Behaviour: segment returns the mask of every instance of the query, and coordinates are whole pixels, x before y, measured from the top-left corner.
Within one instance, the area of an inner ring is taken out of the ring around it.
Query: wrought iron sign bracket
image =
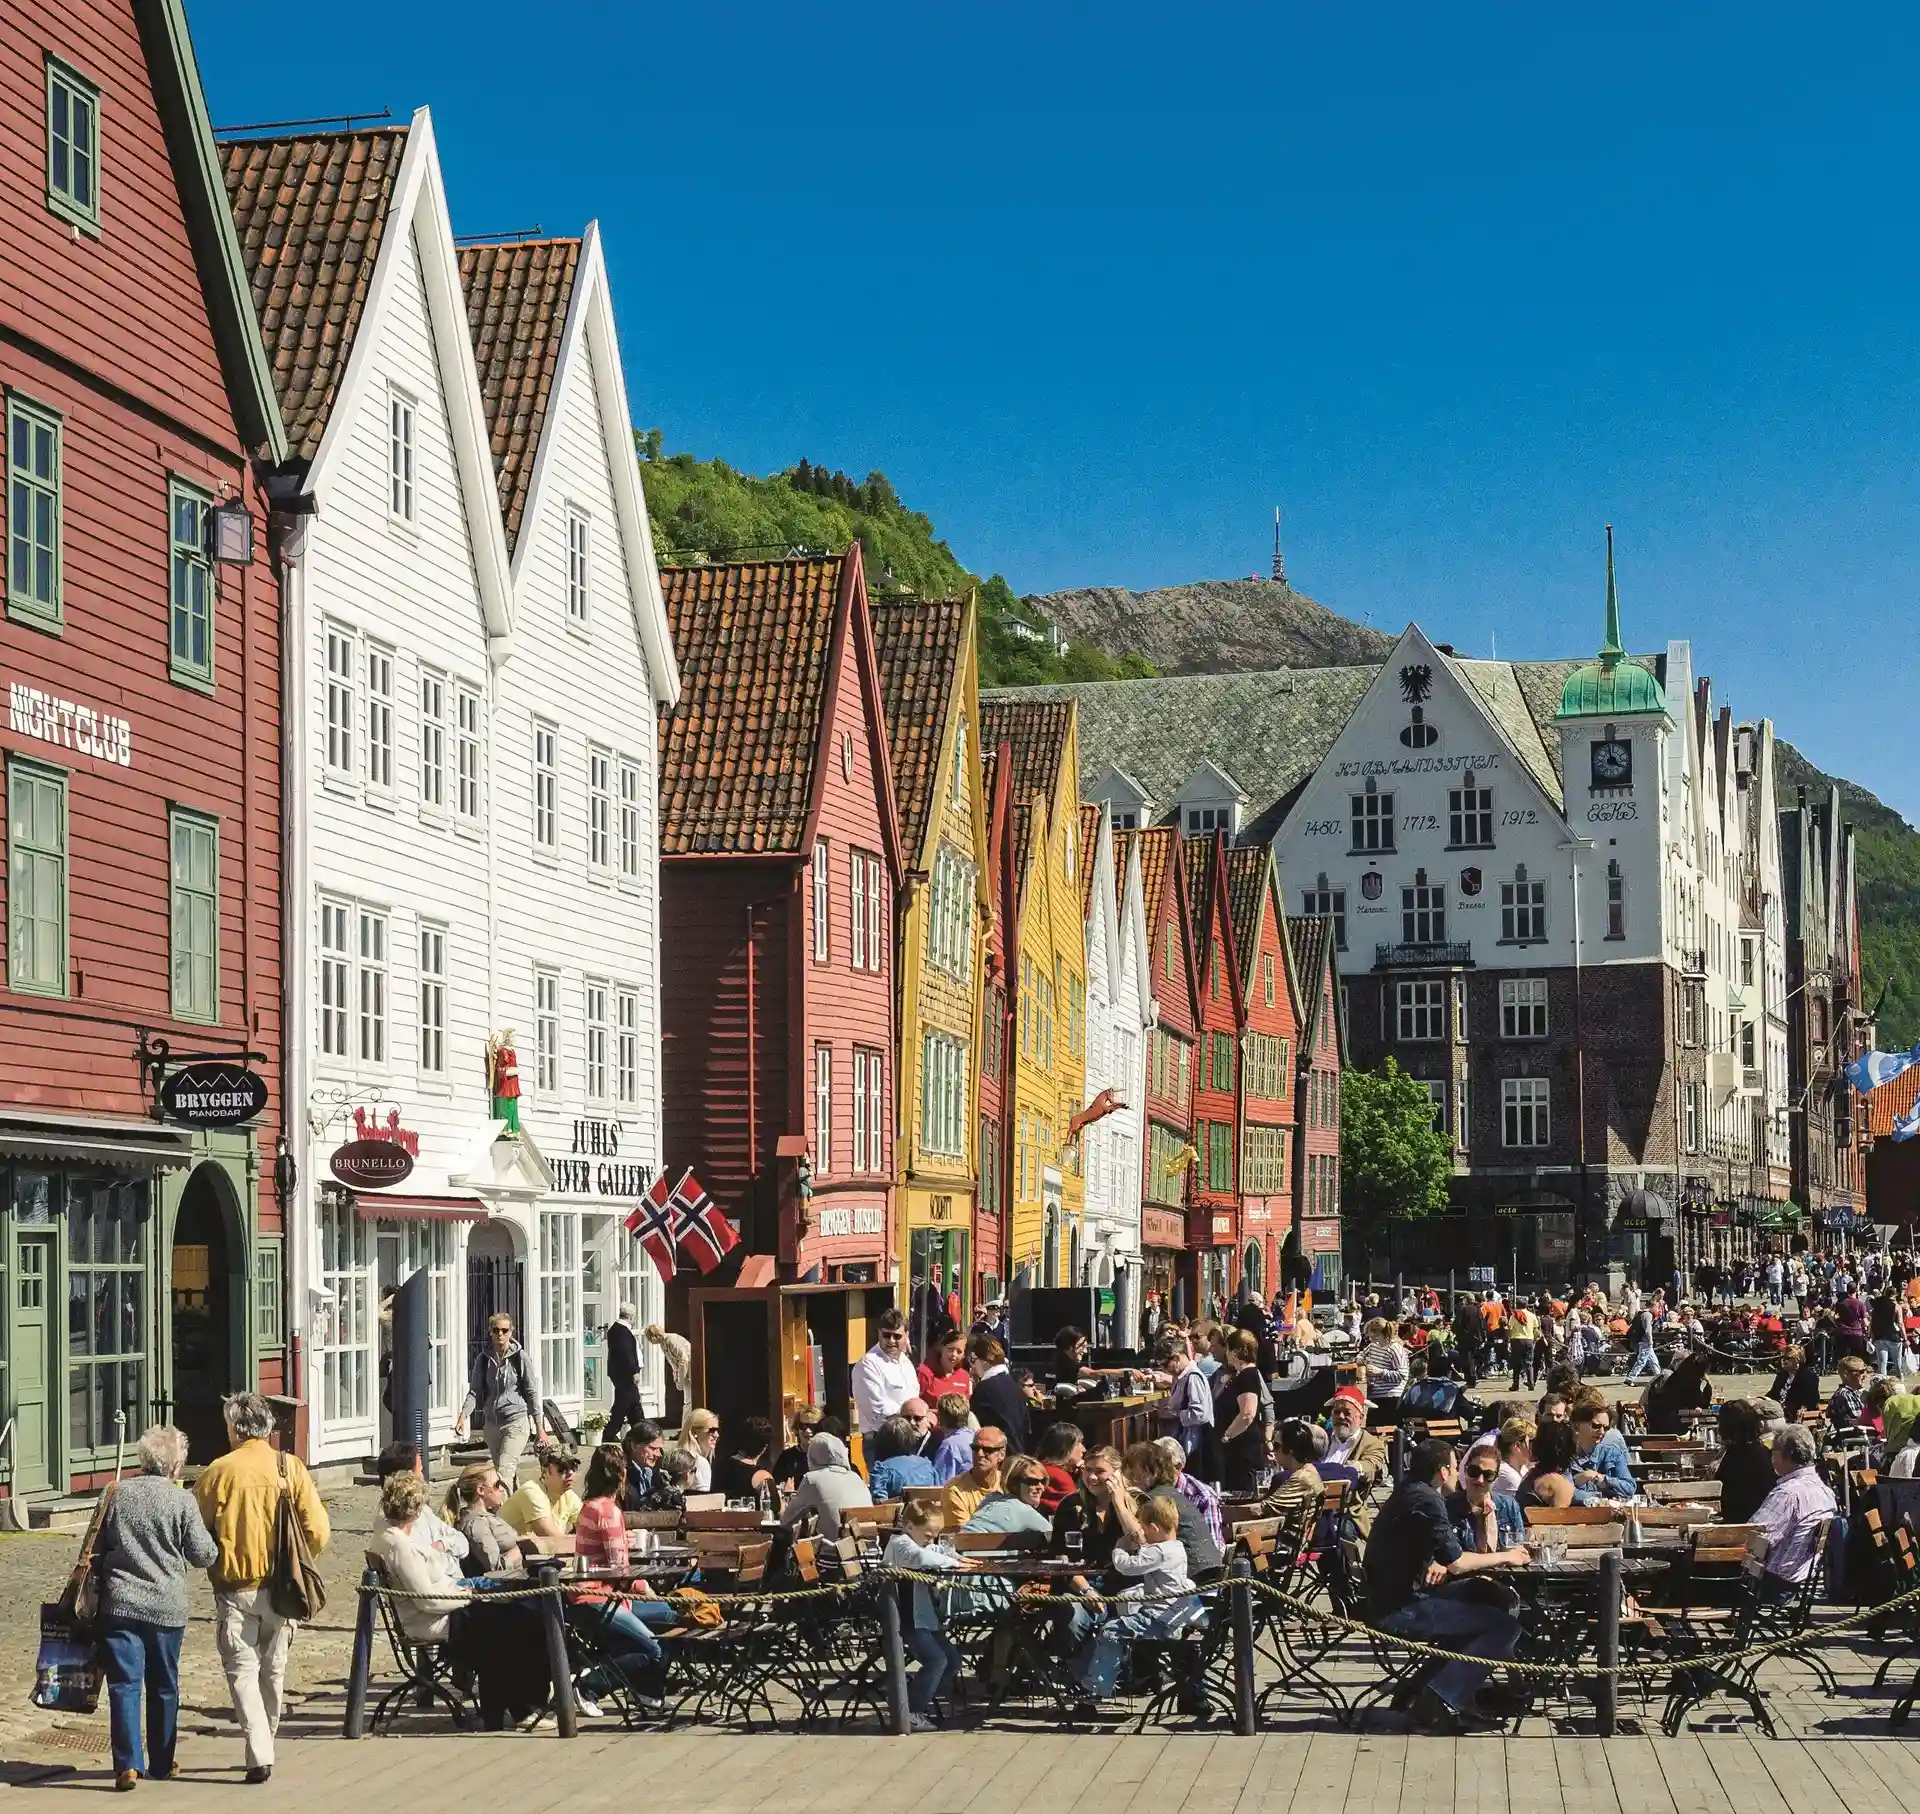
[[[136,1028],[136,1057],[144,1083],[157,1099],[170,1067],[203,1062],[256,1063],[268,1063],[267,1055],[258,1051],[238,1049],[199,1050],[183,1053],[174,1052],[170,1040],[152,1034],[148,1028]]]

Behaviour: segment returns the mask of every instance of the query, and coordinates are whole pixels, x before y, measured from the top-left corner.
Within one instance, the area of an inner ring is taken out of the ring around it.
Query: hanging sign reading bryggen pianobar
[[[202,1061],[185,1063],[168,1073],[158,1091],[159,1106],[166,1119],[194,1128],[223,1128],[239,1125],[259,1115],[268,1105],[268,1090],[263,1078],[246,1066],[222,1061]]]

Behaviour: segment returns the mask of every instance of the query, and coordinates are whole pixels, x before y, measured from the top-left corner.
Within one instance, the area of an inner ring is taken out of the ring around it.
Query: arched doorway
[[[246,1385],[246,1275],[244,1234],[231,1182],[219,1165],[206,1161],[193,1170],[182,1193],[174,1224],[169,1269],[173,1355],[171,1420],[188,1437],[194,1461],[211,1461],[228,1447],[221,1408],[224,1397]]]
[[[465,1365],[468,1373],[487,1344],[487,1324],[493,1314],[504,1313],[512,1318],[517,1333],[524,1341],[524,1265],[510,1226],[498,1220],[474,1226],[467,1248],[467,1344]]]
[[[1256,1241],[1248,1241],[1243,1258],[1242,1281],[1242,1297],[1264,1304],[1265,1299],[1263,1247]]]

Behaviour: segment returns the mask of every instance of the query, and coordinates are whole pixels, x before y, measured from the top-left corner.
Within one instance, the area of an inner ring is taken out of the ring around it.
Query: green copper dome
[[[1583,664],[1572,672],[1564,685],[1557,717],[1562,719],[1580,717],[1608,718],[1666,710],[1661,684],[1646,666],[1627,657],[1621,636],[1614,568],[1612,527],[1607,526],[1606,640],[1595,662]]]

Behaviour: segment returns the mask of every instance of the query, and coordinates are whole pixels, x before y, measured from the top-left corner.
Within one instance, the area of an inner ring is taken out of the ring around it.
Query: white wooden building
[[[287,992],[292,1324],[313,1459],[362,1456],[382,1442],[383,1296],[420,1268],[429,1274],[432,1437],[448,1435],[490,1307],[512,1308],[549,1398],[576,1419],[602,1389],[588,1327],[639,1286],[628,1251],[606,1237],[660,1163],[653,751],[655,706],[675,689],[596,238],[462,258],[455,247],[430,118],[423,108],[405,128],[232,142],[221,149],[269,354],[294,433],[289,461],[275,479],[277,551],[286,568]],[[520,1058],[522,1135],[503,1138],[488,1078],[488,1040],[511,1028]],[[378,1186],[334,1156],[361,1133],[399,1137],[412,1162],[406,1178]],[[614,794],[606,866],[589,859],[589,751]],[[463,279],[485,266],[486,291],[476,312]]]

